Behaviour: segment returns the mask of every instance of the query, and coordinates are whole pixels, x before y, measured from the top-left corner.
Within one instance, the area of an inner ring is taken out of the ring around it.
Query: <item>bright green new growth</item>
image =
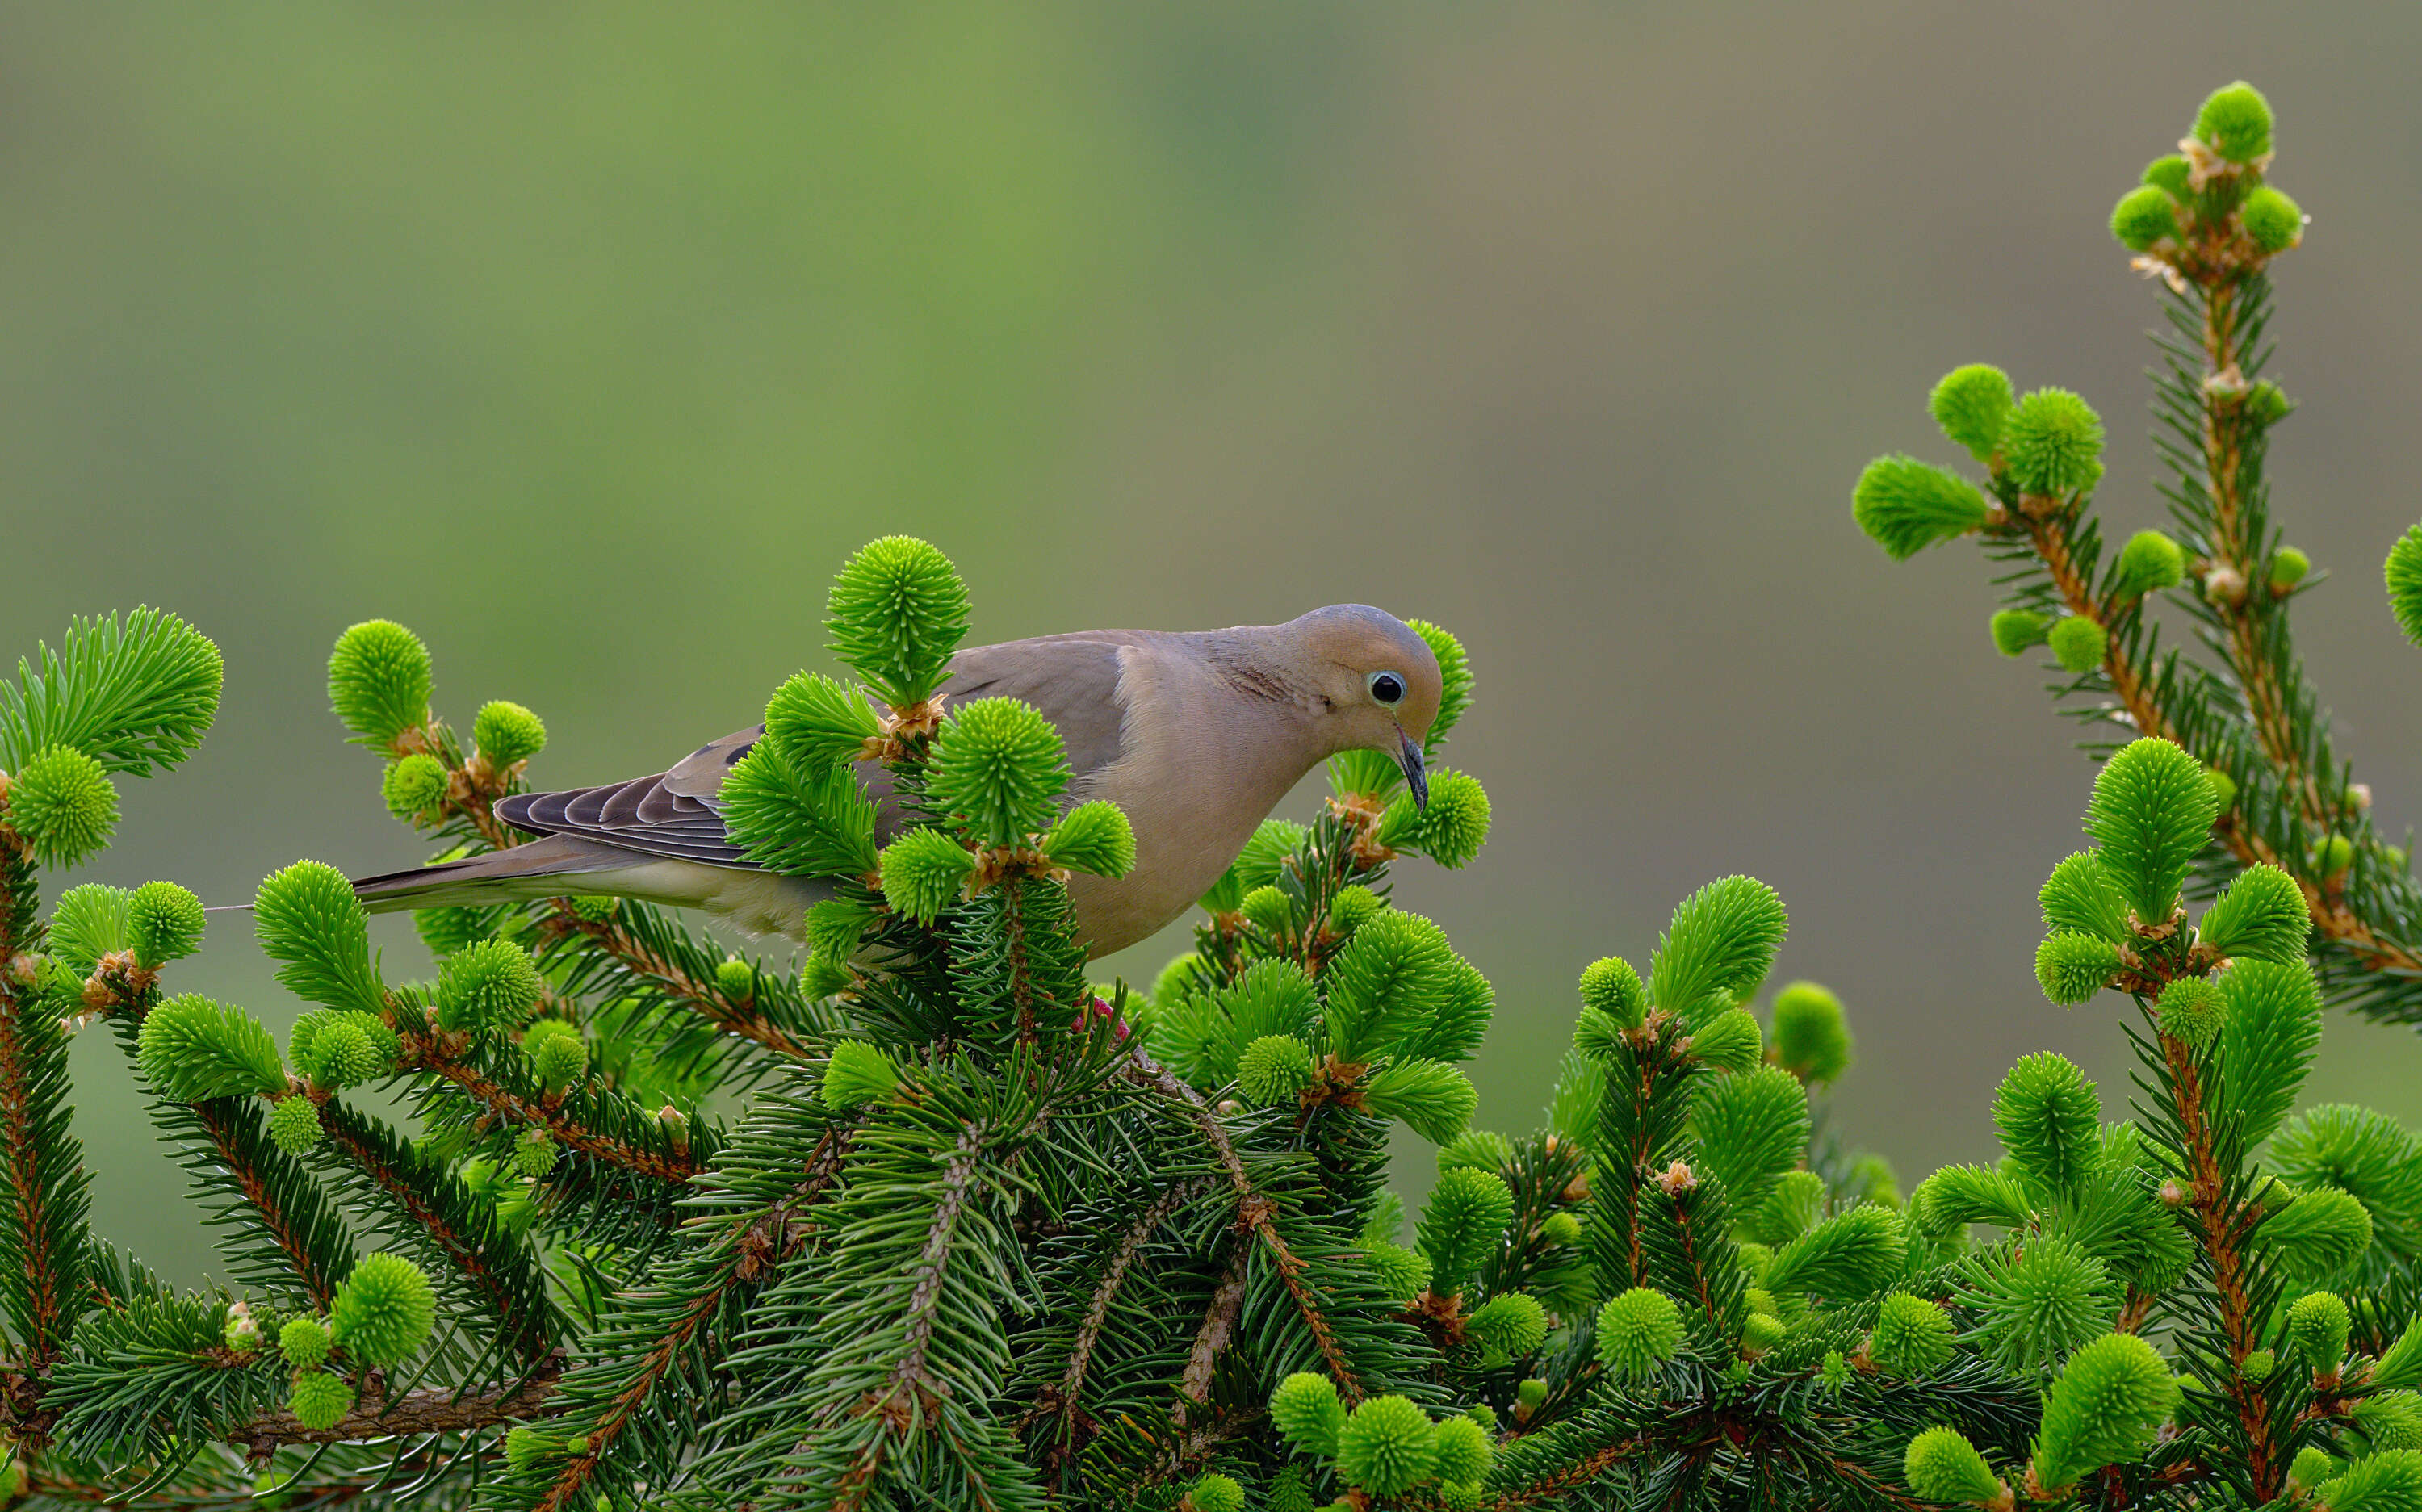
[[[2163,988],[2159,1000],[2158,1019],[2162,1032],[2180,1040],[2198,1050],[2209,1048],[2220,1034],[2225,1015],[2225,1000],[2220,989],[2202,978],[2183,977],[2173,981]]]
[[[1812,981],[1794,981],[1776,992],[1772,1004],[1772,1043],[1776,1063],[1809,1084],[1827,1085],[1837,1079],[1849,1066],[1854,1044],[1839,998],[1829,989]]]
[[[338,1377],[318,1370],[308,1370],[296,1373],[290,1389],[289,1409],[302,1425],[315,1432],[331,1428],[352,1410],[354,1398],[350,1389]]]
[[[2267,1379],[2276,1366],[2276,1360],[2273,1351],[2266,1349],[2251,1350],[2240,1362],[2239,1373],[2245,1379],[2257,1382]]]
[[[146,1016],[138,1039],[138,1062],[156,1093],[165,1101],[187,1103],[285,1089],[288,1080],[275,1044],[267,1030],[247,1015],[188,993],[161,1001]]]
[[[370,1080],[390,1068],[400,1047],[399,1036],[384,1020],[372,1015],[342,1010],[314,1010],[300,1017],[290,1035],[290,1055],[295,1066],[321,1089],[335,1090]]]
[[[327,686],[331,708],[358,743],[381,748],[393,747],[401,735],[428,722],[432,689],[432,661],[425,646],[413,632],[392,622],[376,620],[352,625],[338,638],[329,659]]]
[[[117,795],[100,762],[79,749],[54,746],[34,753],[17,769],[5,791],[7,824],[24,838],[36,860],[53,867],[72,866],[107,846],[118,815]]]
[[[1514,1211],[1514,1195],[1503,1179],[1493,1173],[1462,1167],[1442,1172],[1418,1223],[1419,1247],[1432,1263],[1432,1289],[1445,1296],[1459,1291],[1465,1278],[1495,1249]]]
[[[390,814],[408,822],[437,808],[447,794],[449,779],[445,766],[430,754],[416,752],[393,761],[385,770],[382,784],[382,797]]]
[[[870,543],[854,556],[835,579],[828,597],[826,627],[834,655],[856,671],[884,702],[904,709],[922,702],[945,678],[949,661],[968,626],[970,605],[967,589],[948,558],[931,544],[907,536],[889,536]]]
[[[2289,1468],[2288,1479],[2291,1486],[2308,1492],[2334,1476],[2337,1469],[2337,1463],[2328,1452],[2316,1446],[2308,1445],[2298,1452]]]
[[[2097,412],[2077,394],[2061,388],[2043,388],[2027,393],[2012,409],[2002,438],[2002,451],[2013,482],[2025,495],[2064,498],[2093,486],[2101,478],[2104,429]]]
[[[141,967],[152,970],[192,954],[199,945],[206,924],[206,914],[200,900],[187,889],[171,882],[152,881],[136,888],[126,907],[126,938]]]
[[[2147,530],[2135,533],[2122,548],[2114,570],[2114,585],[2120,597],[2131,597],[2177,587],[2184,576],[2184,555],[2178,543],[2160,531]]]
[[[924,923],[934,923],[958,898],[975,871],[975,857],[949,834],[939,829],[913,828],[905,831],[881,853],[879,862],[880,886],[885,898],[894,911]]]
[[[2032,647],[2044,642],[2049,626],[2052,623],[2052,617],[2032,610],[2005,609],[1995,612],[1990,622],[1990,634],[1998,652],[2007,657],[2017,657]]]
[[[1482,784],[1468,773],[1441,768],[1432,779],[1427,808],[1416,809],[1408,792],[1392,802],[1379,832],[1382,843],[1417,852],[1452,870],[1468,864],[1485,844],[1491,826],[1491,803]]]
[[[1896,560],[1906,559],[1928,545],[1960,536],[1984,525],[1990,512],[1984,496],[1974,484],[1945,470],[1904,454],[1877,458],[1864,470],[1853,492],[1853,515],[1860,528]]]
[[[1284,931],[1292,912],[1292,906],[1284,892],[1274,885],[1255,889],[1245,894],[1238,908],[1248,921],[1266,935],[1275,937]]]
[[[2148,184],[2132,189],[2122,196],[2112,213],[2110,226],[2113,235],[2131,252],[2147,252],[2162,241],[2175,239],[2178,233],[2175,203],[2169,191]]]
[[[1465,1318],[1468,1331],[1486,1345],[1516,1357],[1529,1354],[1545,1342],[1549,1331],[1549,1318],[1544,1305],[1525,1292],[1506,1292],[1492,1298]]]
[[[286,1322],[280,1330],[278,1337],[279,1353],[288,1365],[307,1369],[320,1365],[327,1357],[331,1347],[331,1337],[327,1327],[316,1317],[298,1317]]]
[[[1645,992],[1637,971],[1627,961],[1612,956],[1597,959],[1582,971],[1578,987],[1585,1009],[1601,1014],[1618,1029],[1639,1029],[1645,1014]]]
[[[2177,200],[2184,201],[2191,197],[2192,165],[2183,155],[2173,153],[2151,160],[2141,175],[2142,183],[2159,188]]]
[[[533,1072],[550,1091],[560,1091],[581,1079],[587,1069],[589,1057],[587,1047],[576,1032],[567,1028],[560,1032],[525,1038],[524,1048],[530,1061]],[[560,1020],[545,1020],[547,1024]]]
[[[1968,1263],[1958,1300],[1980,1314],[1973,1334],[1979,1350],[2015,1373],[2049,1366],[2068,1351],[2111,1328],[2119,1300],[2119,1287],[2102,1262],[2068,1238],[2039,1235],[2026,1241],[2014,1256],[1986,1252]]]
[[[539,754],[543,749],[547,736],[542,719],[526,706],[508,701],[492,701],[482,705],[474,717],[473,736],[478,753],[496,771],[502,772]]]
[[[2422,523],[2409,528],[2393,545],[2384,562],[2384,577],[2393,615],[2407,639],[2422,645]]]
[[[1912,1491],[1930,1502],[1992,1504],[2007,1489],[1972,1443],[1953,1427],[1936,1425],[1911,1438],[1904,1460],[1904,1477]]]
[[[2325,1187],[2307,1191],[2264,1221],[2257,1236],[2257,1244],[2270,1252],[2287,1274],[2304,1279],[2317,1279],[2332,1275],[2355,1263],[2372,1246],[2373,1221],[2363,1202],[2344,1191]]]
[[[2250,165],[2273,151],[2273,115],[2266,99],[2256,87],[2241,80],[2214,91],[2200,106],[2192,134],[2225,162],[2241,165]]]
[[[2021,1058],[2001,1084],[1993,1107],[1993,1123],[2004,1147],[2023,1173],[2057,1192],[2072,1187],[2100,1161],[2098,1137],[2101,1110],[2095,1084],[2072,1062],[2053,1052],[2040,1052]]]
[[[107,772],[143,776],[179,764],[197,745],[215,716],[223,681],[223,663],[216,646],[179,618],[165,611],[139,607],[120,620],[116,614],[71,621],[59,650],[39,643],[32,658],[20,658],[16,682],[0,679],[0,768],[21,769],[45,748],[69,747],[91,755]]]
[[[2267,184],[2250,192],[2240,209],[2241,221],[2249,238],[2266,254],[2274,255],[2296,246],[2302,240],[2304,218],[2300,207],[2291,197]]]
[[[1114,879],[1125,876],[1136,863],[1138,846],[1126,814],[1107,800],[1092,800],[1077,807],[1064,815],[1045,838],[1041,848],[1053,863],[1078,872]]]
[[[2037,982],[2049,1001],[2061,1006],[2074,1006],[2089,1000],[2108,984],[2121,964],[2118,949],[2109,942],[2088,935],[2066,932],[2050,935],[2037,948],[2035,968]]]
[[[2308,555],[2298,547],[2283,545],[2273,555],[2267,576],[2272,588],[2281,591],[2289,591],[2300,585],[2310,572],[2311,563]]]
[[[1778,1294],[1805,1291],[1832,1298],[1858,1298],[1875,1291],[1901,1272],[1906,1258],[1906,1239],[1899,1215],[1880,1205],[1861,1205],[1817,1223],[1778,1252],[1765,1277],[1767,1288]]]
[[[1730,1007],[1763,983],[1785,936],[1788,921],[1779,896],[1764,883],[1746,876],[1728,876],[1706,885],[1676,907],[1652,964],[1648,993],[1656,1005],[1695,1025]]]
[[[471,943],[443,963],[437,993],[437,1020],[441,1028],[453,1032],[497,1032],[516,1026],[537,1004],[544,985],[527,952],[512,941],[494,938]]]
[[[1384,1239],[1370,1243],[1366,1255],[1367,1262],[1377,1274],[1386,1296],[1403,1302],[1409,1302],[1427,1287],[1432,1272],[1427,1256]]]
[[[340,1287],[330,1309],[331,1334],[336,1344],[365,1363],[385,1366],[400,1363],[415,1355],[428,1339],[435,1318],[434,1298],[428,1278],[416,1265],[401,1256],[381,1252],[363,1256]]]
[[[1347,936],[1386,907],[1386,903],[1367,887],[1355,883],[1341,890],[1330,903],[1329,923],[1331,930],[1341,937]]]
[[[822,1098],[830,1108],[848,1109],[889,1098],[899,1087],[898,1070],[879,1047],[860,1040],[840,1040],[833,1044],[823,1081]]]
[[[1285,1378],[1270,1397],[1269,1410],[1272,1423],[1286,1439],[1307,1453],[1334,1457],[1346,1419],[1335,1382],[1329,1377],[1300,1371]]]
[[[1476,1487],[1493,1463],[1494,1448],[1487,1430],[1478,1422],[1468,1416],[1453,1416],[1437,1424],[1433,1440],[1435,1475],[1444,1488]]]
[[[1690,1118],[1701,1144],[1700,1167],[1718,1181],[1738,1211],[1755,1206],[1798,1160],[1807,1142],[1810,1128],[1806,1095],[1797,1077],[1778,1066],[1763,1066],[1753,1072],[1709,1079],[1702,1084]]]
[[[543,1178],[553,1169],[558,1152],[553,1142],[543,1130],[533,1128],[525,1132],[514,1143],[512,1154],[512,1167],[517,1175],[531,1178]]]
[[[2091,850],[2074,853],[2057,864],[2037,893],[2045,924],[2056,931],[2084,934],[2116,944],[2130,938],[2125,902],[2112,883],[2099,854]]]
[[[1424,743],[1425,753],[1440,744],[1470,707],[1476,681],[1466,652],[1458,638],[1444,628],[1417,617],[1405,622],[1425,641],[1439,664],[1441,682],[1440,705]]]
[[[2220,1088],[2229,1109],[2244,1118],[2243,1138],[2250,1146],[2271,1136],[2290,1110],[2320,1037],[2320,1001],[2317,984],[2305,962],[2283,963],[2248,959],[2238,961],[2216,979],[2223,999],[2223,1023],[2219,1045],[2220,1062],[2227,1071]]]
[[[2355,1405],[2354,1413],[2358,1426],[2375,1450],[2410,1450],[2422,1448],[2422,1397],[2410,1391],[2391,1391],[2369,1397]]]
[[[1897,1290],[1885,1296],[1869,1340],[1869,1354],[1881,1371],[1890,1376],[1909,1378],[1925,1376],[1948,1362],[1956,1351],[1953,1326],[1947,1315],[1934,1301]]]
[[[2306,1365],[2318,1375],[2335,1375],[2345,1356],[2351,1320],[2346,1302],[2333,1292],[2316,1291],[2304,1295],[2289,1305],[2285,1318],[2288,1334]],[[2387,1358],[2383,1357],[2381,1369],[2375,1372],[2374,1379],[2382,1384],[2402,1384],[2388,1379]]]
[[[2097,778],[2084,827],[2100,843],[2105,867],[2140,923],[2150,928],[2166,924],[2176,910],[2179,887],[2195,856],[2207,844],[2218,806],[2203,765],[2178,745],[2164,739],[2146,738],[2131,742],[2112,756]]]
[[[1583,1236],[1580,1220],[1570,1212],[1556,1212],[1542,1221],[1541,1235],[1552,1243],[1568,1246],[1578,1244]]]
[[[990,697],[961,705],[936,734],[928,770],[928,797],[983,846],[1018,846],[1049,826],[1056,800],[1065,789],[1070,774],[1059,732],[1031,706],[1014,699]]]
[[[1728,1072],[1742,1072],[1758,1063],[1763,1052],[1762,1035],[1755,1018],[1745,1010],[1732,1009],[1716,1016],[1690,1037],[1690,1052],[1697,1060],[1719,1070]]]
[[[1969,364],[1954,370],[1938,382],[1928,397],[1928,412],[1947,438],[1970,451],[1979,463],[1989,463],[1998,449],[2006,417],[2013,402],[2013,389],[2005,372],[1989,364]]]
[[[750,862],[788,874],[861,877],[876,870],[877,806],[862,789],[853,764],[809,760],[771,736],[756,742],[727,774],[718,791],[727,829]]]
[[[1351,1484],[1377,1496],[1397,1496],[1432,1476],[1436,1466],[1436,1427],[1422,1408],[1406,1397],[1391,1394],[1370,1397],[1354,1409],[1338,1436],[1335,1457],[1342,1475]]]
[[[2330,835],[2316,842],[2309,852],[2308,858],[2315,871],[2325,878],[2336,877],[2351,865],[2354,856],[2353,843],[2345,835]]]
[[[2223,957],[2241,956],[2283,963],[2303,961],[2312,921],[2306,898],[2296,879],[2275,866],[2257,863],[2241,873],[2203,917],[2198,927],[2199,941]]]
[[[90,883],[71,888],[59,896],[49,923],[48,941],[55,967],[63,967],[79,983],[94,971],[102,956],[129,947],[128,936],[133,894],[121,889]]]
[[[1380,1050],[1433,1018],[1448,989],[1455,957],[1442,930],[1425,918],[1392,908],[1362,924],[1335,958],[1329,970],[1328,1027],[1332,1052],[1345,1062],[1359,1061]]]
[[[1780,1318],[1766,1313],[1752,1312],[1744,1318],[1739,1340],[1739,1350],[1745,1358],[1754,1358],[1766,1352],[1781,1342],[1787,1331],[1787,1326]]]
[[[1760,1245],[1785,1245],[1807,1231],[1818,1219],[1828,1194],[1825,1177],[1810,1170],[1786,1171],[1756,1207],[1742,1215],[1737,1228]]]
[[[348,879],[334,868],[315,861],[298,861],[264,879],[255,897],[255,929],[265,952],[282,964],[275,980],[310,1002],[374,1014],[385,1011],[385,990],[370,963],[366,917]]]
[[[1232,1477],[1217,1473],[1206,1473],[1195,1479],[1183,1499],[1190,1512],[1243,1512],[1247,1501],[1242,1487]]]
[[[1649,1287],[1633,1287],[1608,1300],[1598,1312],[1596,1327],[1596,1360],[1618,1379],[1640,1379],[1655,1373],[1678,1352],[1685,1331],[1679,1309],[1673,1299]]]
[[[271,1138],[279,1149],[290,1155],[301,1155],[318,1143],[323,1132],[318,1107],[307,1096],[295,1095],[281,1098],[273,1105],[270,1121]]]
[[[1394,1061],[1370,1077],[1363,1086],[1363,1107],[1376,1115],[1400,1119],[1415,1131],[1435,1143],[1445,1143],[1463,1131],[1477,1105],[1477,1093],[1464,1073],[1453,1066],[1433,1061],[1409,1059]]]
[[[880,717],[863,690],[819,673],[795,673],[777,690],[765,708],[766,735],[810,770],[857,760],[867,753],[870,742],[879,741],[883,731]]]
[[[2166,1363],[2145,1339],[2132,1334],[2111,1333],[2087,1343],[2072,1354],[2048,1396],[2032,1458],[2037,1483],[2049,1489],[2068,1487],[2085,1473],[2104,1464],[2138,1457],[2178,1403],[2180,1389]]]
[[[2061,618],[2052,624],[2046,637],[2048,646],[2061,669],[2075,674],[2084,674],[2100,667],[2106,654],[2108,637],[2102,625],[2087,616],[2072,615]]]
[[[2383,1449],[2354,1462],[2344,1474],[2321,1484],[2315,1491],[2315,1504],[2332,1512],[2422,1512],[2422,1453],[2412,1449]]]
[[[755,996],[756,969],[750,961],[733,956],[719,963],[716,969],[715,984],[717,993],[733,1002],[746,1002]],[[806,926],[810,949],[821,954],[837,953],[826,947],[830,937],[818,929],[820,912],[836,906],[856,913],[855,906],[829,900],[810,909]],[[824,921],[828,922],[835,916],[824,912]],[[532,1026],[534,1031],[544,1026],[541,1024]]]

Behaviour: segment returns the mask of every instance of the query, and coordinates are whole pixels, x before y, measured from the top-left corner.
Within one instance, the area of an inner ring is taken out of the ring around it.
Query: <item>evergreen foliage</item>
[[[2136,1065],[2126,1115],[2060,1056],[2022,1057],[1991,1103],[1999,1162],[1937,1169],[1910,1192],[1834,1134],[1854,1044],[1842,1000],[1813,982],[1765,990],[1789,921],[1772,889],[1727,875],[1679,903],[1644,975],[1611,955],[1587,967],[1545,1129],[1519,1136],[1470,1127],[1493,989],[1435,922],[1393,906],[1389,875],[1404,853],[1460,867],[1486,839],[1486,792],[1434,758],[1473,700],[1472,668],[1452,635],[1417,622],[1446,675],[1426,809],[1385,757],[1338,757],[1321,813],[1261,826],[1148,993],[1087,979],[1065,884],[1135,864],[1126,816],[1071,797],[1060,734],[1014,699],[937,700],[971,604],[941,552],[891,536],[849,561],[828,599],[831,647],[855,682],[806,671],[783,684],[719,798],[749,857],[823,886],[799,962],[734,955],[648,904],[592,897],[424,911],[433,984],[389,984],[345,877],[305,860],[262,882],[254,927],[304,1012],[283,1054],[254,1016],[164,984],[201,937],[199,903],[171,883],[71,888],[43,915],[38,867],[91,855],[115,826],[113,779],[175,765],[207,728],[220,685],[217,651],[171,616],[80,622],[0,687],[0,1168],[11,1221],[0,1224],[0,1501],[204,1508],[396,1504],[536,1512],[725,1508],[1732,1508],[2422,1506],[2422,1141],[2364,1109],[2296,1106],[2328,1001],[2422,1022],[2422,900],[2338,763],[2286,634],[2288,603],[2320,585],[2268,521],[2266,434],[2292,407],[2262,378],[2268,261],[2302,238],[2303,213],[2267,184],[2274,123],[2257,92],[2233,85],[2122,201],[2112,229],[2173,291],[2160,402],[2173,517],[2105,558],[2093,511],[2103,424],[2081,397],[1971,365],[1945,377],[1927,407],[1984,478],[1890,456],[1860,479],[1853,512],[1893,557],[1973,532],[2012,571],[1996,647],[2045,646],[2092,720],[2127,716],[2083,808],[2090,840],[2042,882],[2037,982],[2054,1003],[2126,995]],[[494,813],[546,739],[530,710],[491,701],[462,743],[436,710],[427,648],[376,620],[347,630],[329,663],[330,704],[378,760],[384,804],[452,858],[511,843]],[[67,1079],[69,1035],[103,1021],[125,1050],[223,1248],[228,1291],[181,1293],[91,1235]],[[1439,1179],[1416,1214],[1383,1188],[1393,1126],[1438,1144]],[[2422,528],[2389,557],[2393,608],[2422,631]],[[2147,616],[2164,603],[2193,619],[2199,654],[2161,650]],[[410,1099],[412,1138],[368,1112],[358,1089],[381,1083]],[[903,822],[880,837],[865,778],[899,795]]]

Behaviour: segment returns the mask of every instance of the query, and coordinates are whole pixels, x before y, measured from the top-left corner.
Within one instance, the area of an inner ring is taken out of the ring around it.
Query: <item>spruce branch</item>
[[[1256,1189],[1234,1145],[1216,1116],[1190,1086],[1153,1062],[1139,1047],[1129,1052],[1125,1075],[1137,1084],[1150,1088],[1173,1104],[1214,1152],[1236,1201],[1236,1226],[1249,1233],[1267,1251],[1271,1266],[1348,1402],[1359,1401],[1364,1393],[1358,1373],[1346,1356],[1327,1313],[1327,1304],[1306,1274],[1306,1263],[1293,1252],[1276,1227],[1273,1203]]]
[[[467,1394],[448,1388],[423,1388],[390,1399],[380,1393],[374,1376],[351,1410],[327,1427],[307,1427],[287,1409],[262,1413],[228,1431],[225,1441],[262,1458],[282,1445],[333,1443],[396,1437],[466,1433],[511,1423],[548,1416],[562,1367],[562,1355],[558,1352],[545,1355],[523,1380],[506,1389]]]
[[[66,1037],[55,1008],[44,1000],[30,965],[42,944],[31,866],[23,856],[0,847],[0,1177],[8,1186],[8,1218],[0,1227],[0,1303],[26,1370],[39,1372],[59,1357],[81,1307],[87,1196],[81,1144],[71,1133]]]
[[[503,1226],[493,1203],[474,1195],[445,1164],[401,1139],[383,1124],[331,1099],[322,1106],[321,1119],[329,1149],[358,1175],[359,1184],[390,1217],[389,1229],[400,1241],[420,1251],[461,1281],[468,1321],[529,1364],[544,1359],[554,1345],[557,1320],[547,1297],[544,1272],[527,1245]]]

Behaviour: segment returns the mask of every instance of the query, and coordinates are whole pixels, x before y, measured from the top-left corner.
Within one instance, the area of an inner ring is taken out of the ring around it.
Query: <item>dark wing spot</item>
[[[725,753],[724,764],[727,767],[734,766],[747,757],[755,743],[753,741],[735,748]]]
[[[1296,691],[1284,681],[1266,669],[1238,660],[1221,657],[1216,663],[1223,678],[1240,693],[1250,698],[1271,703],[1287,703],[1295,701]]]

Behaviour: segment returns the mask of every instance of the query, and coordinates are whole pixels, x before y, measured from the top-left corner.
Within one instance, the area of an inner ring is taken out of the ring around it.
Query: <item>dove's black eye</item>
[[[1392,707],[1401,701],[1405,695],[1405,683],[1397,673],[1382,671],[1372,674],[1368,683],[1368,689],[1373,700],[1383,706]]]

